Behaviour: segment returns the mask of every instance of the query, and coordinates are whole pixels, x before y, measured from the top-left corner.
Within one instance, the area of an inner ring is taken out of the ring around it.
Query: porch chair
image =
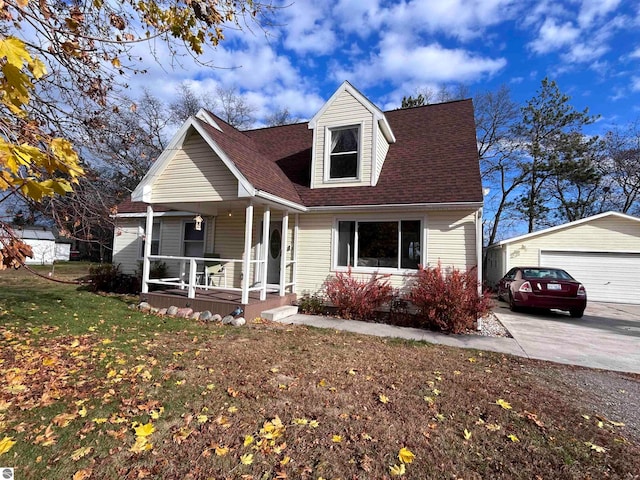
[[[218,286],[220,286],[220,279],[222,279],[224,283],[224,287],[227,287],[225,267],[221,262],[217,261],[206,261],[205,264],[205,289],[208,289],[209,286],[216,286],[214,281],[217,276],[219,278],[218,282]],[[220,258],[220,255],[216,253],[205,253],[204,256],[206,258]]]

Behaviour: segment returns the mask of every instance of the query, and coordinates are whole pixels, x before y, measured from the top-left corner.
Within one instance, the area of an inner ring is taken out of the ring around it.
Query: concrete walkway
[[[528,357],[515,339],[502,337],[489,337],[477,335],[450,335],[416,328],[400,327],[385,324],[339,319],[339,318],[300,314],[296,314],[280,320],[280,323],[302,325],[353,332],[361,334],[420,341],[456,347],[491,351]]]
[[[625,372],[640,373],[640,306],[628,307],[592,303],[583,319],[571,319],[561,314],[513,313],[499,304],[494,312],[503,325],[509,330],[513,338],[472,335],[451,335],[419,329],[301,314],[292,315],[281,320],[283,324],[292,324],[339,330],[362,334],[419,341],[456,347],[497,352],[567,364]],[[610,328],[616,316],[614,329]]]

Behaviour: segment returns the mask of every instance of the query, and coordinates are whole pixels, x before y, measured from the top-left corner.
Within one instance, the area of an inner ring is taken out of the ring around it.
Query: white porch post
[[[145,240],[143,256],[143,272],[141,293],[148,293],[149,289],[148,285],[150,270],[150,263],[149,256],[151,253],[151,248],[153,232],[153,209],[151,205],[147,206],[145,231],[144,236]]]
[[[285,287],[287,275],[286,274],[287,259],[286,257],[288,241],[288,225],[289,215],[288,211],[284,211],[282,218],[282,235],[281,248],[280,269],[279,292],[279,296],[285,296]]]
[[[242,288],[241,303],[244,305],[248,304],[249,298],[249,286],[250,262],[251,246],[253,223],[253,204],[249,202],[245,210],[245,227],[244,248],[242,270]]]
[[[477,268],[478,290],[478,295],[482,296],[483,294],[483,235],[482,217],[483,213],[482,208],[479,208],[476,213],[476,246]]]
[[[261,256],[263,263],[261,273],[261,281],[260,300],[266,300],[267,282],[269,246],[270,220],[270,207],[265,205],[263,215],[262,249]]]
[[[292,269],[292,284],[291,293],[296,293],[297,275],[297,262],[298,254],[297,256],[298,246],[299,222],[299,215],[300,214],[296,213],[294,219],[295,219],[294,224],[293,240],[292,249],[293,249],[292,260],[293,264]]]

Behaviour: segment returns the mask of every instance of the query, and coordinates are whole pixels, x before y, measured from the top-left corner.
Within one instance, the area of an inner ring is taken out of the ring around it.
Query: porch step
[[[298,310],[298,307],[289,305],[290,306],[283,306],[267,310],[261,312],[261,317],[267,320],[274,321],[279,321],[289,316],[297,314]]]

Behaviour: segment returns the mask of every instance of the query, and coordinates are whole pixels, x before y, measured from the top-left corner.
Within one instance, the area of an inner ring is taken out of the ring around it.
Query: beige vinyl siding
[[[454,267],[460,270],[465,270],[477,266],[475,212],[465,211],[445,211],[441,212],[429,212],[428,218],[427,259],[427,265],[433,267],[440,261],[443,267]]]
[[[484,270],[485,280],[488,286],[492,287],[496,285],[506,272],[505,267],[506,246],[501,247],[495,247],[487,250],[486,255],[486,263],[484,266]]]
[[[336,274],[332,267],[332,229],[336,218],[342,219],[369,220],[382,218],[403,220],[410,219],[421,219],[427,230],[427,239],[426,254],[429,265],[434,266],[440,260],[443,266],[464,269],[470,268],[476,265],[475,221],[475,212],[420,212],[416,211],[391,213],[381,211],[374,213],[342,213],[338,215],[330,214],[312,214],[300,215],[299,244],[297,274],[297,295],[320,293],[326,279]],[[411,277],[411,274],[392,274],[389,282],[396,288],[405,288]],[[355,277],[366,280],[371,279],[371,273],[354,273]]]
[[[162,173],[154,183],[152,194],[152,203],[183,202],[190,199],[200,201],[215,201],[228,200],[237,198],[238,182],[221,160],[199,134],[194,133],[185,142],[182,148],[178,150]]]
[[[372,160],[373,114],[366,108],[352,95],[345,90],[335,100],[318,120],[315,127],[315,139],[316,143],[313,148],[314,154],[313,188],[371,185]],[[325,143],[325,127],[331,128],[363,124],[363,130],[360,135],[361,143],[360,147],[359,182],[334,181],[324,183],[325,154],[329,151]]]
[[[228,259],[242,259],[244,248],[245,214],[245,209],[238,209],[236,210],[231,210],[231,216],[225,215],[220,215],[216,219],[214,245],[215,253],[220,254],[221,258]],[[230,286],[240,287],[242,264],[233,262],[225,265],[227,284]]]
[[[640,222],[613,216],[597,219],[574,226],[554,231],[531,238],[527,238],[508,244],[508,265],[503,266],[507,270],[515,266],[524,265],[538,265],[541,250],[585,252],[640,252]]]
[[[385,159],[389,149],[389,145],[384,135],[379,126],[376,126],[377,130],[376,157],[374,185],[377,184],[378,179],[380,175]]]
[[[140,258],[141,244],[140,233],[143,231],[139,228],[142,224],[140,218],[118,218],[115,230],[113,249],[113,264],[120,266],[122,272],[128,274],[134,274],[137,269]]]

